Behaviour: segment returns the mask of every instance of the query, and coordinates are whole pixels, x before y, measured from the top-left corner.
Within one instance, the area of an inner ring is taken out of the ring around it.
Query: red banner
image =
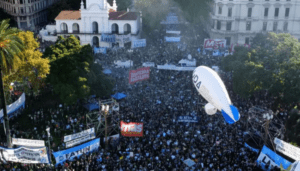
[[[145,80],[149,79],[150,75],[150,67],[143,67],[145,68],[140,68],[136,70],[131,70],[129,73],[129,83],[132,84],[136,82]]]
[[[121,128],[121,134],[122,136],[131,137],[142,137],[143,135],[143,123],[139,123],[133,122],[127,123],[122,121],[120,122]]]
[[[204,42],[204,49],[214,49],[225,48],[226,46],[226,39],[205,39]]]

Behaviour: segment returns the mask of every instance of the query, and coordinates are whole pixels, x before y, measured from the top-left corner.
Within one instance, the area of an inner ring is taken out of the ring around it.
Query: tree
[[[24,46],[22,40],[15,34],[19,31],[15,28],[9,28],[9,20],[4,20],[1,22],[0,29],[0,58],[1,56],[0,63],[0,75],[1,73],[0,80],[1,88],[0,86],[1,99],[3,110],[3,116],[6,130],[7,142],[9,148],[11,148],[10,134],[9,123],[6,106],[6,105],[3,82],[2,78],[3,76],[2,72],[8,72],[8,71],[16,69],[14,64],[13,61],[18,59],[14,59],[19,57],[15,56],[19,51],[20,53]]]
[[[43,81],[49,73],[50,71],[50,67],[49,60],[47,59],[42,58],[42,53],[38,50],[39,46],[39,44],[35,38],[34,37],[34,33],[29,31],[25,32],[21,31],[16,35],[23,41],[24,45],[25,48],[19,53],[15,55],[14,61],[14,65],[15,65],[17,69],[8,73],[3,77],[4,85],[5,88],[8,89],[11,82],[15,82],[16,81],[26,86],[23,87],[27,87],[28,83],[31,83],[31,87],[33,90],[35,92],[40,89],[43,83]]]
[[[234,54],[223,59],[221,67],[226,71],[233,71],[233,87],[235,92],[244,97],[250,96],[255,92],[262,90],[266,90],[275,97],[281,98],[285,102],[296,102],[300,100],[300,80],[299,76],[300,72],[300,43],[289,34],[280,34],[270,33],[266,35],[258,34],[253,40],[252,48],[249,50],[243,47],[237,47]]]

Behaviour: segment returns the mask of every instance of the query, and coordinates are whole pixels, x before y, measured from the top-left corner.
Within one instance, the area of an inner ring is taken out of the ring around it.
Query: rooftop
[[[119,11],[121,12],[110,12],[109,15],[109,20],[136,20],[138,16],[139,15],[135,12]]]
[[[55,19],[56,20],[80,20],[81,18],[81,14],[79,10],[75,11],[61,11],[59,14]]]

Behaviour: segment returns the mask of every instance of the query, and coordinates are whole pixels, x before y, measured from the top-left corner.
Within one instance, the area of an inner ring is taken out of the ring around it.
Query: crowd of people
[[[227,88],[232,101],[239,109],[242,118],[236,123],[229,126],[220,113],[210,116],[206,114],[203,107],[207,103],[197,92],[192,83],[192,72],[168,71],[151,68],[149,80],[130,85],[128,79],[129,69],[121,68],[113,68],[110,76],[116,80],[115,91],[122,92],[128,96],[120,102],[119,121],[130,122],[144,122],[143,137],[123,137],[110,141],[107,150],[103,145],[97,150],[91,153],[80,156],[71,161],[67,161],[62,164],[47,165],[43,164],[25,164],[5,162],[1,161],[0,170],[11,170],[15,171],[22,170],[59,170],[114,171],[118,170],[123,171],[172,171],[177,170],[184,171],[196,170],[211,171],[252,171],[259,170],[256,160],[259,155],[244,146],[247,119],[246,115],[250,107],[257,105],[271,108],[273,100],[263,95],[258,95],[252,99],[244,99],[233,93],[230,73],[219,73]],[[89,112],[77,103],[71,106],[56,104],[52,107],[42,107],[35,105],[35,101],[39,101],[39,97],[26,95],[26,107],[11,119],[11,133],[14,138],[36,139],[48,141],[46,128],[50,127],[51,132],[50,143],[52,152],[59,151],[66,148],[62,137],[87,129],[85,114]],[[192,50],[186,49],[180,52],[176,46],[159,43],[155,46],[150,46],[148,50],[142,51],[137,50],[132,54],[123,50],[123,56],[143,56],[146,61],[151,56],[164,62],[174,56],[192,53],[199,64],[208,66],[217,65],[219,61],[208,56],[203,56],[197,53],[197,49]],[[198,116],[198,123],[183,123],[178,121],[178,116]],[[1,147],[7,147],[5,134],[1,134]],[[189,167],[183,162],[188,159],[194,160],[195,164]],[[26,127],[21,126],[21,122],[28,122]],[[280,170],[278,167],[271,170]]]

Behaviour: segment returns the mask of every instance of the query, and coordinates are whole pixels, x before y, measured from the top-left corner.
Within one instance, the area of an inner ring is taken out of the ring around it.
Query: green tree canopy
[[[235,92],[245,97],[252,95],[256,91],[267,90],[275,97],[279,97],[285,102],[296,102],[300,100],[300,48],[300,43],[289,34],[280,34],[270,33],[265,35],[259,34],[253,38],[252,48],[249,50],[243,47],[235,47],[235,53],[223,59],[221,67],[226,71],[233,71],[233,87]]]

